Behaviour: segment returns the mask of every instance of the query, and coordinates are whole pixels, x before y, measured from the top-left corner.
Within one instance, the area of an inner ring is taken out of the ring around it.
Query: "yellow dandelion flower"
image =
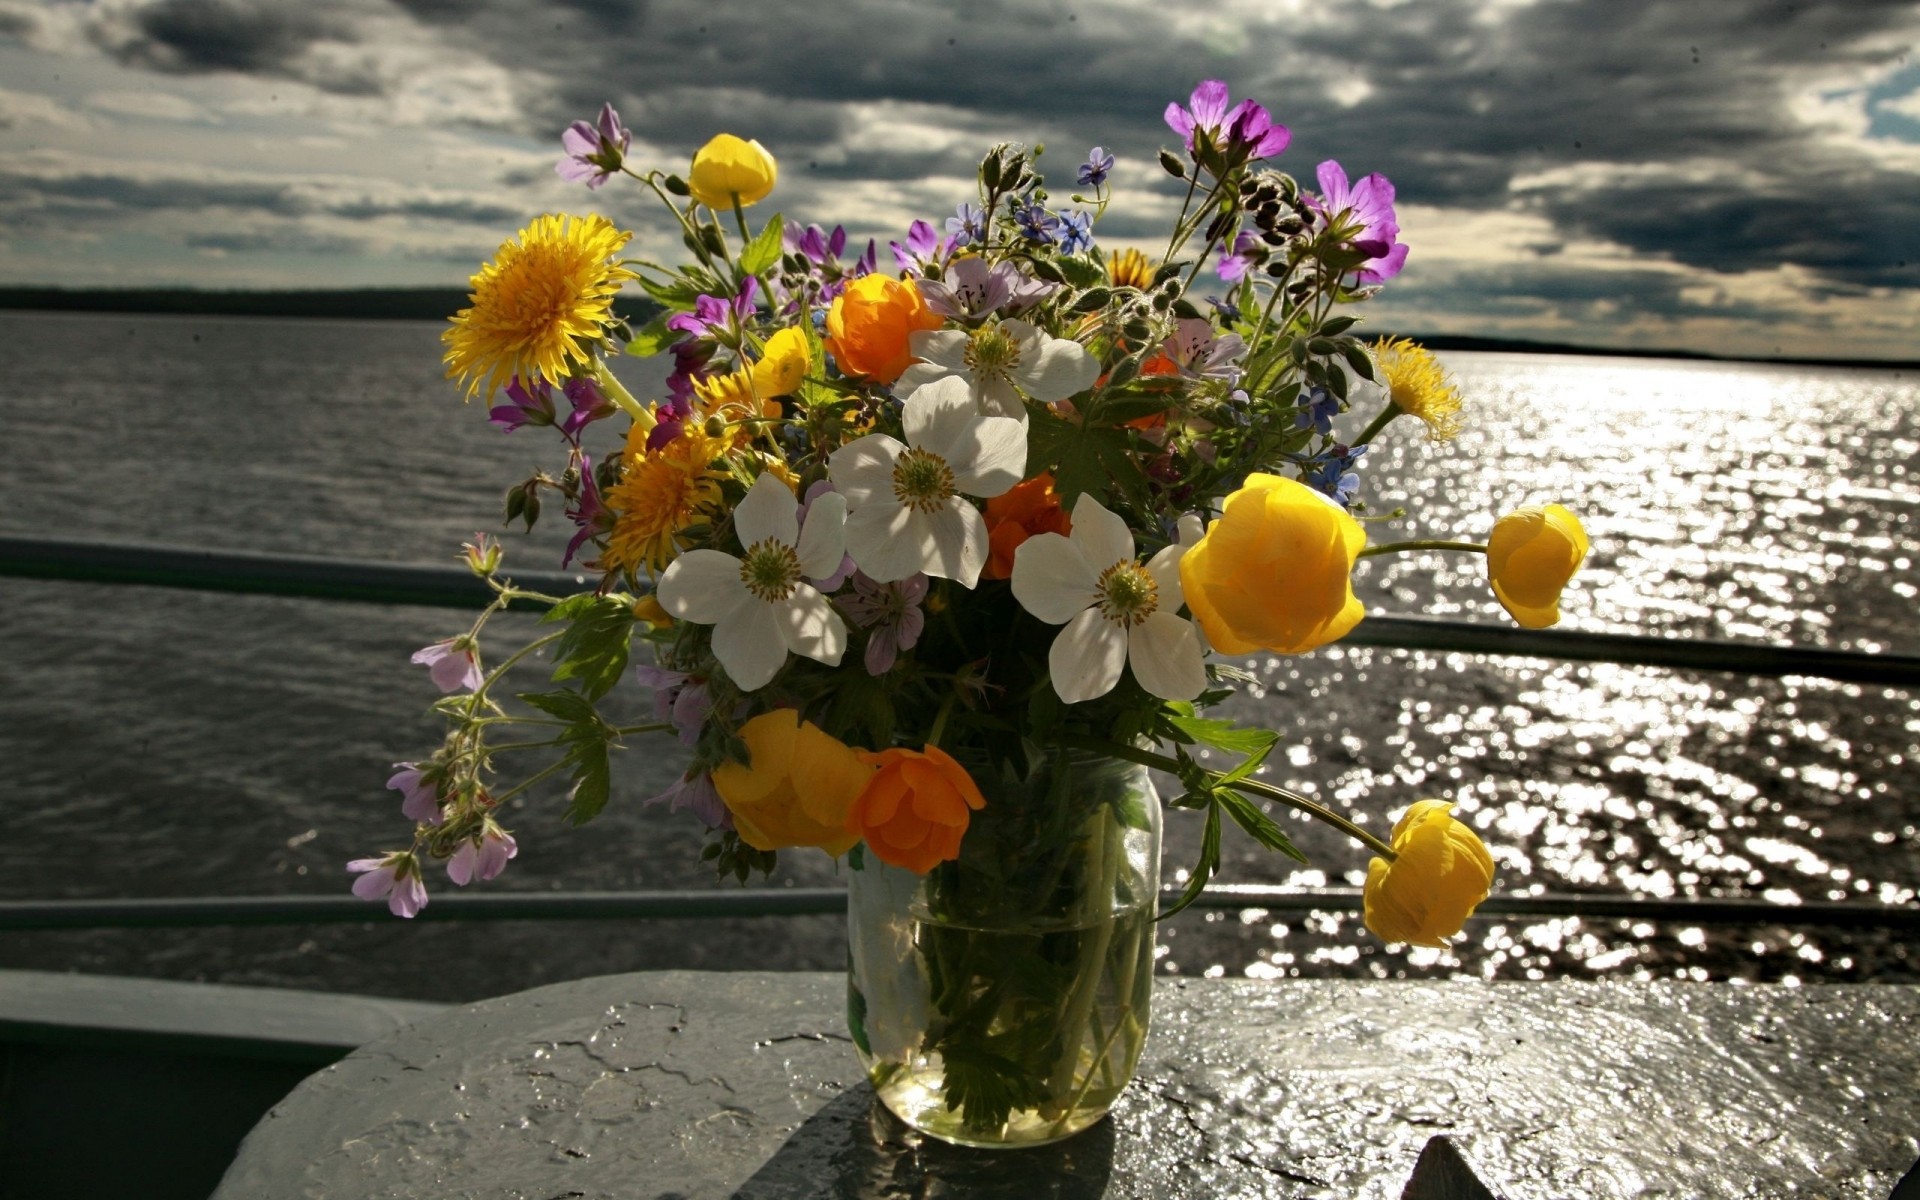
[[[603,563],[607,568],[633,572],[643,566],[656,576],[685,546],[684,531],[706,518],[722,501],[719,482],[726,474],[712,465],[731,450],[731,436],[711,437],[700,424],[689,424],[681,435],[657,451],[636,453],[630,444],[623,478],[606,492],[604,502],[616,515]]]
[[[1448,440],[1457,434],[1461,424],[1460,413],[1462,399],[1455,383],[1431,352],[1405,338],[1392,341],[1382,339],[1372,347],[1379,382],[1388,389],[1393,406],[1401,412],[1415,416],[1427,425],[1429,439],[1436,441]]]
[[[764,452],[757,452],[754,456],[762,468],[762,473],[771,474],[797,496],[799,492],[800,477],[793,470],[789,463],[781,456]]]
[[[1108,260],[1108,273],[1113,286],[1137,288],[1144,291],[1151,287],[1155,273],[1146,256],[1136,249],[1124,249]]]
[[[591,343],[599,340],[612,316],[612,301],[623,282],[636,276],[615,261],[631,237],[602,216],[542,215],[500,247],[495,259],[471,277],[471,307],[460,310],[444,333],[446,374],[466,382],[469,399],[483,388],[488,396],[515,376],[542,377],[557,385],[574,373],[569,364],[586,365],[592,360]]]

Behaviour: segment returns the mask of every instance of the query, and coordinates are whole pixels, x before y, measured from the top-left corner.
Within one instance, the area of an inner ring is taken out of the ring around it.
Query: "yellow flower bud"
[[[1488,578],[1496,598],[1519,625],[1531,629],[1546,628],[1558,622],[1560,594],[1583,561],[1589,549],[1588,539],[1575,514],[1558,504],[1523,507],[1497,520],[1487,545]]]
[[[1494,868],[1490,854],[1475,832],[1452,816],[1452,804],[1427,798],[1410,806],[1393,828],[1390,844],[1398,856],[1392,864],[1378,857],[1371,859],[1364,894],[1364,921],[1368,929],[1386,942],[1402,942],[1442,948],[1489,893]]]
[[[1344,636],[1365,616],[1363,604],[1352,593],[1350,572],[1367,536],[1361,525],[1337,505],[1309,487],[1291,479],[1256,473],[1224,502],[1222,514],[1180,561],[1180,576],[1187,605],[1214,649],[1226,654],[1247,654],[1262,648],[1285,654],[1303,653]]]
[[[758,141],[744,140],[729,133],[720,133],[710,140],[695,154],[687,181],[692,197],[715,210],[731,210],[736,198],[741,206],[754,204],[771,193],[777,180],[777,163]]]
[[[859,840],[859,834],[848,830],[848,813],[866,786],[873,771],[854,750],[799,717],[794,709],[778,709],[752,718],[739,731],[750,752],[750,764],[727,763],[712,771],[712,782],[732,815],[741,840],[760,850],[772,850],[795,846],[817,846],[838,857]]]
[[[768,338],[762,358],[753,366],[752,377],[755,391],[760,398],[769,399],[794,393],[813,365],[806,335],[797,327],[788,326],[780,329]]]
[[[635,618],[655,629],[665,628],[671,624],[673,619],[660,603],[654,593],[650,592],[635,601],[632,611]]]

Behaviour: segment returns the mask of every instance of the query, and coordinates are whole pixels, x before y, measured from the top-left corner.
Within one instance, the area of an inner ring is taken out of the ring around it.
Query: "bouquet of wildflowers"
[[[653,191],[678,227],[688,258],[672,266],[629,254],[631,235],[602,216],[543,215],[502,246],[445,334],[447,369],[509,434],[540,426],[560,436],[556,467],[510,489],[505,516],[531,525],[556,496],[576,530],[564,556],[601,576],[595,589],[563,598],[529,594],[502,573],[499,544],[482,536],[465,555],[497,597],[467,631],[416,654],[444,693],[445,743],[392,778],[415,825],[411,847],[353,863],[356,892],[409,916],[425,903],[425,863],[441,859],[455,884],[498,874],[517,848],[496,817],[501,800],[557,773],[570,781],[569,820],[588,821],[605,805],[617,756],[636,736],[676,735],[691,751],[687,773],[659,799],[705,823],[716,869],[743,879],[788,848],[812,846],[926,876],[959,859],[990,803],[975,777],[982,769],[1021,778],[1077,755],[1149,765],[1179,781],[1171,805],[1205,814],[1201,854],[1178,905],[1192,901],[1215,871],[1225,824],[1298,857],[1270,810],[1276,802],[1330,822],[1372,848],[1365,922],[1386,940],[1442,944],[1488,891],[1491,858],[1443,801],[1415,802],[1384,841],[1318,803],[1254,777],[1277,735],[1201,715],[1247,677],[1232,662],[1255,651],[1298,655],[1344,636],[1365,616],[1350,575],[1367,556],[1436,547],[1486,555],[1492,593],[1523,626],[1547,626],[1588,544],[1575,516],[1553,503],[1502,517],[1486,542],[1371,541],[1369,530],[1402,514],[1372,510],[1359,484],[1368,445],[1405,415],[1437,440],[1455,433],[1461,397],[1431,353],[1407,340],[1362,340],[1355,312],[1406,263],[1389,180],[1321,162],[1310,187],[1268,165],[1290,141],[1266,109],[1208,81],[1165,115],[1178,143],[1157,156],[1178,212],[1163,242],[1121,248],[1098,240],[1117,157],[1095,146],[1064,188],[1042,176],[1040,146],[995,145],[944,227],[916,220],[902,240],[854,253],[844,230],[757,215],[777,188],[777,160],[756,142],[720,133],[677,175],[630,162],[631,136],[611,107],[565,131],[560,175],[595,189],[617,176]],[[545,603],[551,632],[497,661],[481,652],[488,619],[513,602]],[[630,674],[655,691],[659,720],[623,729],[595,706]],[[619,354],[671,359],[661,394],[631,396],[606,365]],[[1031,812],[994,835],[1011,855],[1050,844],[1049,813]],[[505,677],[536,647],[551,647],[549,684],[506,695]],[[596,458],[582,448],[582,430],[603,419],[625,426],[622,450]],[[651,298],[658,315],[639,326],[615,316],[613,297],[631,287]],[[528,778],[503,786],[504,764],[525,754],[547,758]],[[1233,755],[1226,771],[1200,765],[1200,745]]]

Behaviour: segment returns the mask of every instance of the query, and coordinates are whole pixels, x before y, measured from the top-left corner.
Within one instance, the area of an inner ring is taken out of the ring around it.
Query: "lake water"
[[[1617,666],[1334,647],[1305,658],[1254,660],[1261,683],[1235,702],[1233,714],[1282,731],[1272,777],[1379,823],[1421,796],[1453,798],[1493,848],[1501,889],[1914,903],[1920,873],[1920,699],[1910,690]],[[0,579],[1,898],[344,893],[344,862],[404,837],[388,767],[437,743],[426,676],[407,655],[464,627],[453,611]],[[1920,380],[1907,372],[1454,352],[1445,356],[1469,397],[1470,427],[1454,444],[1429,447],[1411,421],[1395,427],[1367,462],[1367,498],[1412,511],[1399,536],[1482,538],[1498,511],[1558,499],[1583,515],[1594,551],[1563,605],[1565,628],[1918,653]],[[0,532],[438,563],[495,520],[504,487],[556,458],[557,438],[499,434],[441,378],[433,324],[20,314],[0,314]],[[370,906],[368,925],[0,934],[0,964],[465,1000],[589,973],[665,967],[839,969],[845,948],[838,918],[407,925]],[[1920,981],[1916,948],[1882,932],[1620,921],[1478,920],[1453,951],[1386,952],[1349,917],[1243,912],[1186,913],[1162,930],[1162,971],[1221,974],[1556,976]],[[697,823],[638,805],[680,771],[677,744],[660,742],[622,760],[614,805],[582,831],[563,825],[557,793],[531,794],[508,815],[523,852],[495,889],[709,888]],[[1433,555],[1366,562],[1357,582],[1370,611],[1504,622],[1472,560]],[[1363,878],[1365,855],[1305,820],[1288,826],[1315,860],[1307,872],[1229,832],[1223,882],[1344,884]],[[552,569],[569,528],[556,511],[533,536],[506,535],[510,565]],[[828,859],[788,855],[774,886],[834,884]],[[1165,862],[1170,876],[1196,854],[1196,824],[1173,813]]]

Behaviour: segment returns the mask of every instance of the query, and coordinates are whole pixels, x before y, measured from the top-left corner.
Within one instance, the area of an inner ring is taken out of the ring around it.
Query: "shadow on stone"
[[[734,1200],[825,1200],[835,1198],[962,1196],[994,1200],[1097,1200],[1106,1194],[1113,1169],[1115,1132],[1110,1118],[1065,1141],[1042,1147],[999,1151],[955,1147],[917,1133],[888,1112],[864,1082],[825,1106],[796,1130],[773,1156],[734,1193]]]

